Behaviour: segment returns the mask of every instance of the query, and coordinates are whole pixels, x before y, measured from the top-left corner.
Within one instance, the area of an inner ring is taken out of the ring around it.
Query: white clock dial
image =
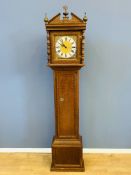
[[[55,45],[56,53],[59,57],[64,58],[69,58],[73,57],[76,53],[76,41],[71,37],[67,36],[63,36],[61,37],[57,40]]]

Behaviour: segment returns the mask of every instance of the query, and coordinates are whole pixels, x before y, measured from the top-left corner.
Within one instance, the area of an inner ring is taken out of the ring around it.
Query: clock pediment
[[[59,22],[60,20],[60,18],[61,14],[59,13],[56,15],[48,21],[48,24],[55,24]]]
[[[68,15],[69,13],[67,12],[67,8],[63,13],[63,15],[61,15],[61,13],[56,14],[54,17],[49,20],[48,21],[47,15],[44,20],[45,21],[46,29],[49,30],[54,30],[55,27],[55,30],[74,30],[75,27],[75,30],[85,30],[86,28],[87,17],[85,20],[85,15],[83,19],[80,18],[75,14],[71,12],[70,14],[70,18]]]
[[[61,20],[61,14],[59,13],[52,18],[48,21],[48,25],[51,24],[55,24],[53,25],[58,24],[64,24],[65,26],[65,23],[78,23],[82,24],[85,22],[83,20],[73,13],[71,11],[71,18],[64,18],[64,16]]]
[[[71,13],[71,18],[72,16],[71,20],[72,22],[83,23],[85,22],[83,20],[73,13]]]

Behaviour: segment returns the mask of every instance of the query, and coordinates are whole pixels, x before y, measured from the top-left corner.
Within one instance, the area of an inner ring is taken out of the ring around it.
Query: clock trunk
[[[54,69],[54,83],[55,109],[55,119],[56,123],[55,126],[56,134],[53,139],[52,144],[52,163],[51,170],[54,171],[84,171],[84,166],[82,150],[82,138],[79,134],[79,67],[75,67],[71,68],[67,67],[59,67]]]

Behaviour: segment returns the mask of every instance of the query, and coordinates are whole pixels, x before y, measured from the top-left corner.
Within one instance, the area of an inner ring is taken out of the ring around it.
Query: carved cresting
[[[76,14],[72,13],[69,18],[68,7],[63,5],[63,10],[62,19],[60,13],[59,13],[49,20],[46,14],[44,20],[45,24],[47,33],[47,46],[48,62],[48,66],[53,70],[54,82],[54,95],[55,117],[55,134],[53,138],[51,148],[52,146],[52,156],[51,171],[84,171],[83,149],[82,138],[79,133],[79,74],[80,70],[84,65],[84,50],[85,38],[84,33],[86,29],[86,25],[87,19],[86,12],[83,19],[79,18]],[[66,50],[65,57],[62,57],[63,53],[62,54],[63,46]],[[57,53],[57,47],[61,50],[62,55]],[[67,48],[71,48],[71,50],[68,58],[67,53],[68,52]],[[75,54],[73,55],[70,54],[71,51]],[[75,48],[75,53],[72,48]],[[59,42],[59,48],[57,45]]]

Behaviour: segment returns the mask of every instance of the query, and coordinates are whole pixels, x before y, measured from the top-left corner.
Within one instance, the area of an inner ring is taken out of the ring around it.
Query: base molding
[[[55,171],[62,172],[60,171],[65,172],[63,171],[68,172],[84,172],[85,171],[84,162],[82,159],[82,165],[77,167],[75,164],[75,166],[67,165],[67,167],[65,166],[64,168],[62,164],[62,166],[57,166],[55,168],[52,162],[51,166],[51,171]]]
[[[54,137],[52,143],[52,158],[51,171],[83,171],[85,170],[84,167],[82,144],[82,138],[81,136],[78,138],[59,138]]]

